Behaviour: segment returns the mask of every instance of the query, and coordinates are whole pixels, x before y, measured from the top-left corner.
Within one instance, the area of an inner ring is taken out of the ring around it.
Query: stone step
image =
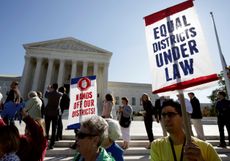
[[[73,161],[73,158],[75,157],[46,157],[45,156],[44,161]]]
[[[57,157],[66,156],[64,157],[70,156],[74,156],[75,152],[77,151],[67,147],[54,147],[53,149],[49,150],[47,150],[46,155],[48,157],[59,156]]]
[[[148,155],[139,155],[127,156],[128,155],[124,156],[124,160],[127,161],[148,161],[150,160],[150,156]],[[73,156],[69,157],[45,157],[45,161],[71,161],[73,160]],[[219,155],[222,160],[223,161],[230,161],[230,154],[219,154]]]
[[[149,161],[150,160],[150,156],[148,155],[137,155],[133,156],[124,156],[124,160],[127,161]],[[219,154],[219,156],[222,160],[223,161],[230,161],[230,154]]]
[[[130,147],[144,147],[150,142],[147,140],[131,140],[129,144]],[[72,140],[61,140],[57,142],[55,142],[55,147],[69,147],[76,141]],[[117,140],[119,141],[115,141],[120,145],[121,145],[123,141],[121,140]]]
[[[131,135],[131,140],[148,140],[148,139],[147,135]],[[217,135],[209,135],[205,136],[206,140],[219,140],[219,136]],[[75,136],[73,135],[63,135],[63,140],[75,140]],[[157,138],[163,137],[158,135],[153,137],[156,139]],[[228,138],[226,135],[225,139],[227,140]]]
[[[205,140],[214,146],[218,146],[220,143],[220,141],[218,140]],[[226,141],[225,139],[226,143],[228,143],[227,139]]]
[[[124,153],[124,157],[126,161],[149,161],[149,155],[150,153],[148,149],[144,148],[148,141],[145,136],[135,136],[134,138],[137,140],[131,140],[130,143],[130,148],[127,149]],[[73,160],[73,157],[76,152],[76,151],[69,148],[74,142],[74,140],[62,140],[56,142],[54,148],[55,146],[55,148],[51,150],[47,150],[45,161],[68,161]],[[218,143],[219,145],[219,140],[216,140],[217,136],[213,136],[208,138],[214,139],[212,140],[205,140],[210,143],[214,146],[214,148],[223,161],[230,161],[230,147],[224,148],[217,147]],[[118,140],[117,143],[120,144],[122,143],[122,140]],[[63,138],[65,138],[65,139],[69,138],[68,136]]]
[[[129,144],[130,147],[144,147],[150,142],[147,140],[131,140]],[[69,147],[76,141],[72,140],[62,140],[55,142],[55,147]],[[205,140],[210,143],[214,146],[218,146],[219,144],[219,140]],[[121,145],[123,141],[121,140],[117,140],[119,141],[115,141],[120,145]],[[226,141],[227,143],[227,140]]]
[[[72,156],[74,155],[76,151],[66,147],[55,147],[55,148],[51,150],[47,150],[47,152],[46,156],[50,157],[53,156]],[[124,153],[124,155],[147,155],[151,152],[148,151],[150,150],[143,147],[131,147],[127,149]],[[229,149],[230,147],[226,148],[222,148],[214,146],[214,148],[217,152],[219,154],[229,154],[230,156],[230,149]]]

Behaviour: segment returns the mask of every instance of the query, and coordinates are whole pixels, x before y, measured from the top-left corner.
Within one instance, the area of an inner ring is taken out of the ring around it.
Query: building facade
[[[134,108],[132,109],[136,112],[143,110],[141,99],[141,97],[143,93],[147,93],[150,97],[153,104],[158,97],[158,96],[151,93],[151,84],[134,83],[120,82],[115,82],[109,81],[108,83],[108,87],[106,93],[111,93],[113,96],[115,100],[115,109],[119,109],[118,108],[121,104],[121,98],[123,97],[127,97],[129,100],[129,104]],[[12,81],[16,80],[19,82],[19,86],[21,87],[21,83],[22,77],[18,76],[8,76],[0,75],[0,92],[4,95],[3,100],[7,99],[6,98],[6,94],[10,89],[10,85]],[[104,94],[102,99],[103,100],[104,98]]]
[[[143,110],[141,99],[143,93],[147,93],[149,96],[154,106],[156,98],[160,98],[156,95],[154,94],[152,94],[151,87],[152,89],[151,84],[136,83],[118,82],[114,82],[110,81],[109,83],[108,81],[108,89],[109,91],[113,96],[115,100],[115,109],[117,110],[121,104],[121,98],[123,97],[127,97],[129,101],[129,104],[133,107],[133,111],[136,112]]]
[[[149,84],[134,83],[116,82],[108,82],[108,69],[112,53],[110,52],[92,45],[70,37],[71,38],[65,38],[45,41],[26,44],[24,46],[26,52],[25,55],[25,62],[22,77],[8,77],[0,76],[0,81],[2,81],[2,91],[5,100],[5,94],[9,88],[11,82],[16,79],[21,83],[19,85],[22,97],[26,100],[27,98],[27,94],[32,90],[38,90],[44,93],[49,85],[53,83],[58,83],[59,86],[64,86],[68,87],[71,78],[84,76],[91,75],[97,75],[98,106],[98,110],[99,114],[100,114],[104,97],[106,93],[111,93],[116,100],[116,110],[120,104],[121,106],[121,98],[125,96],[129,99],[129,102],[132,106],[135,112],[142,110],[142,104],[140,99],[143,93],[148,93],[152,100],[154,102],[157,96],[151,94],[151,85]]]
[[[115,100],[115,109],[116,111],[121,104],[121,98],[123,97],[127,97],[129,100],[129,104],[134,108],[132,109],[136,112],[143,110],[141,99],[141,97],[143,93],[147,93],[150,96],[151,100],[153,103],[154,105],[156,98],[157,100],[158,96],[151,93],[151,84],[135,83],[121,82],[117,82],[109,81],[108,84],[108,88],[107,92],[112,94]],[[17,76],[14,76],[0,75],[0,91],[3,95],[3,102],[6,98],[6,92],[10,90],[10,86],[11,82],[15,80],[19,81],[19,87],[21,83],[20,84],[21,77]],[[211,109],[211,103],[201,103],[201,107],[202,111],[206,108]],[[101,105],[98,106],[101,107]]]
[[[108,74],[108,69],[112,53],[103,49],[97,47],[82,41],[69,37],[71,38],[65,38],[46,41],[27,44],[23,45],[26,51],[25,58],[25,63],[21,80],[20,84],[20,88],[21,92],[23,98],[26,98],[29,91],[34,90],[38,90],[44,92],[47,88],[47,86],[54,83],[58,83],[59,86],[69,86],[70,79],[72,78],[91,75],[97,75],[97,80],[98,102],[102,102],[102,98],[107,90]]]

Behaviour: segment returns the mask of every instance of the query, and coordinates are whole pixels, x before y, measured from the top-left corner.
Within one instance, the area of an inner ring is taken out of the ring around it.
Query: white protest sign
[[[193,5],[193,1],[187,1],[155,13],[145,17],[146,33],[148,51],[151,71],[152,83],[152,93],[160,93],[164,92],[177,90],[181,90],[213,81],[217,80],[218,78],[217,74],[214,72],[213,67],[205,41],[199,21],[194,9]]]
[[[71,79],[70,92],[70,106],[69,111],[68,124],[67,129],[77,129],[80,127],[80,123],[86,119],[94,115],[97,115],[97,91],[96,76],[87,76],[83,77],[75,78]]]

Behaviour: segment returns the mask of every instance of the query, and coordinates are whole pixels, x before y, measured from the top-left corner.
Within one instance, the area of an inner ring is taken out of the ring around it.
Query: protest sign
[[[199,85],[213,81],[217,80],[218,78],[217,74],[214,72],[213,67],[205,41],[199,21],[194,9],[193,5],[193,1],[187,1],[155,13],[145,17],[146,33],[148,51],[151,71],[152,83],[152,93],[160,93],[168,91],[179,90],[184,90],[187,88]]]
[[[80,123],[86,119],[94,115],[97,115],[97,91],[96,76],[87,76],[83,77],[75,78],[71,79],[70,92],[70,106],[69,111],[68,124],[67,129],[76,129],[80,128]]]
[[[218,80],[218,75],[214,72],[213,67],[205,41],[202,30],[193,6],[193,1],[189,0],[152,14],[144,18],[149,58],[151,71],[152,83],[152,93],[162,93],[174,91],[178,91],[181,105],[187,143],[191,142],[191,136],[189,128],[189,123],[186,110],[183,91],[192,87],[197,87],[203,84]]]

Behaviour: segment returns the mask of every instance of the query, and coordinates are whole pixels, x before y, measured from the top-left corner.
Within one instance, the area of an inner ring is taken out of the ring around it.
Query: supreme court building
[[[20,88],[23,98],[26,98],[29,91],[34,90],[38,90],[44,92],[47,88],[47,86],[54,83],[58,83],[59,87],[62,86],[69,86],[70,80],[72,78],[83,76],[93,75],[97,75],[97,83],[98,101],[100,102],[105,93],[107,89],[108,77],[108,69],[112,53],[110,52],[74,38],[68,37],[70,38],[65,38],[46,41],[41,42],[31,43],[23,45],[26,51],[25,56],[25,63],[21,80],[20,84]]]
[[[70,80],[71,78],[91,75],[97,75],[98,109],[100,115],[102,104],[105,94],[111,93],[116,101],[115,108],[117,109],[121,103],[121,98],[125,96],[129,99],[129,103],[135,112],[142,110],[142,104],[140,99],[143,93],[148,93],[153,103],[158,97],[157,95],[153,95],[151,91],[151,84],[119,82],[108,82],[108,70],[112,53],[103,49],[71,37],[69,38],[65,38],[32,43],[23,45],[25,49],[25,62],[22,76],[18,76],[0,75],[0,92],[4,95],[3,101],[5,100],[7,91],[9,91],[10,84],[14,80],[19,81],[19,85],[22,97],[23,97],[25,101],[30,90],[38,90],[44,93],[49,85],[57,82],[59,86],[64,86],[69,88]]]

